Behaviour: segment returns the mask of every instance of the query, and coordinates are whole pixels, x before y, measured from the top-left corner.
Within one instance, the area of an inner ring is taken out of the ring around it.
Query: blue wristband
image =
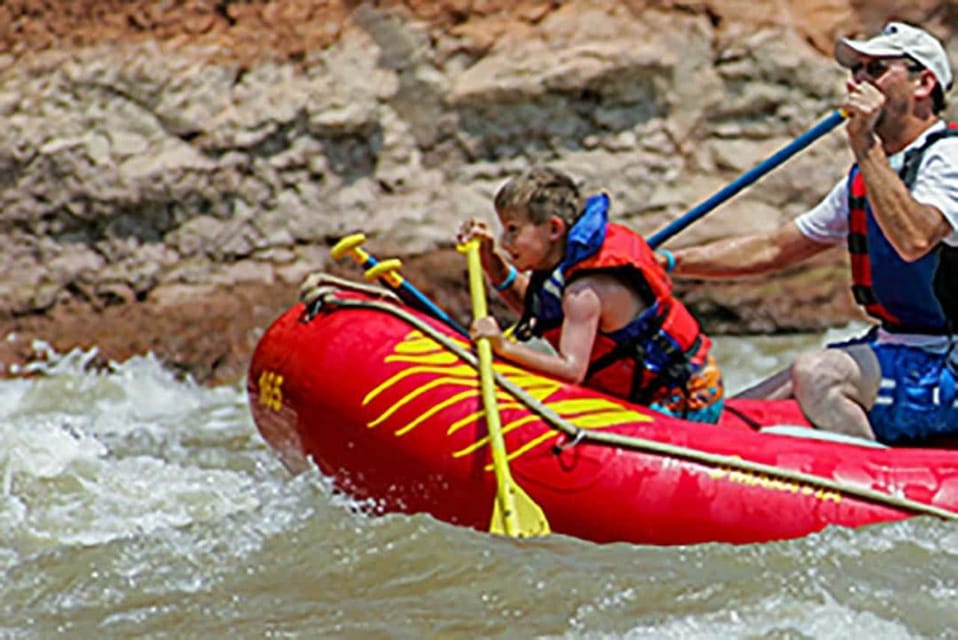
[[[492,286],[496,291],[501,292],[506,290],[513,284],[516,279],[518,274],[517,269],[513,265],[509,265],[509,270],[507,275],[501,283]]]
[[[667,249],[662,248],[657,250],[659,254],[665,257],[666,261],[665,269],[666,273],[671,273],[674,269],[676,265],[676,260],[674,255],[671,251]]]

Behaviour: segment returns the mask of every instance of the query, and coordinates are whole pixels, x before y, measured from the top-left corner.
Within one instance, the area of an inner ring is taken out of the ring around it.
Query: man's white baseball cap
[[[867,40],[852,40],[845,38],[836,43],[834,53],[835,59],[844,67],[851,68],[864,56],[877,58],[905,56],[913,59],[932,72],[944,91],[950,90],[953,82],[953,76],[950,63],[946,52],[940,41],[923,29],[901,22],[889,22],[880,33]]]

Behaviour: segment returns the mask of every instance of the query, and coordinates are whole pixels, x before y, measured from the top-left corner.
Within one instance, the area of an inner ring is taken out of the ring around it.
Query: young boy
[[[568,175],[549,167],[535,167],[508,181],[496,194],[494,204],[502,229],[499,250],[488,226],[478,218],[464,222],[457,237],[460,243],[479,237],[483,267],[494,288],[521,317],[516,334],[522,340],[541,335],[555,348],[555,355],[506,339],[492,317],[477,320],[472,327],[473,338],[488,337],[496,354],[515,363],[567,382],[582,384],[672,415],[700,422],[717,422],[724,404],[724,390],[720,371],[709,351],[711,343],[687,309],[671,295],[671,282],[644,239],[624,226],[607,222],[609,196],[602,194],[583,200],[575,183]]]

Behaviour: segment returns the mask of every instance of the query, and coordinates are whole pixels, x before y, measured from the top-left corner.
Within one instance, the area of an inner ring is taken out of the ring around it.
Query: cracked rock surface
[[[451,247],[456,227],[465,216],[492,216],[491,197],[502,182],[529,163],[548,162],[574,174],[587,192],[605,190],[613,199],[612,217],[648,234],[680,215],[806,129],[840,100],[845,75],[830,58],[831,44],[838,35],[876,30],[888,15],[924,24],[951,45],[958,2],[829,0],[744,3],[736,0],[520,1],[172,0],[9,0],[0,5],[0,248],[7,264],[0,277],[0,366],[6,375],[34,356],[33,340],[46,340],[58,351],[98,346],[100,362],[148,352],[206,384],[240,379],[259,333],[294,299],[301,278],[316,269],[357,276],[354,266],[331,262],[328,249],[344,234],[362,230],[376,256],[401,256],[407,277],[465,322],[469,312],[463,260]],[[850,299],[843,255],[838,251],[782,276],[725,283],[679,282],[678,290],[712,333],[814,331],[858,317]],[[840,132],[823,139],[670,241],[670,247],[776,226],[814,204],[846,172],[850,158]]]

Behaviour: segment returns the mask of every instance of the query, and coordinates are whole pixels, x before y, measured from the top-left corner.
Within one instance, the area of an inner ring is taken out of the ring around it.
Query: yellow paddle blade
[[[529,537],[548,534],[550,530],[543,511],[512,479],[507,457],[496,396],[496,384],[492,364],[492,348],[487,338],[480,338],[477,343],[480,382],[483,404],[486,415],[497,488],[490,531],[515,537]],[[481,259],[479,253],[479,242],[476,238],[459,249],[467,254],[470,289],[474,318],[480,318],[488,315],[482,276]]]
[[[508,534],[506,527],[506,522],[512,519],[504,513],[497,498],[494,502],[494,506],[490,529],[491,533],[502,535],[510,535],[521,538],[546,536],[551,533],[550,527],[543,511],[517,484],[513,483],[509,486],[513,497],[512,503],[516,511],[516,529],[512,534]]]

